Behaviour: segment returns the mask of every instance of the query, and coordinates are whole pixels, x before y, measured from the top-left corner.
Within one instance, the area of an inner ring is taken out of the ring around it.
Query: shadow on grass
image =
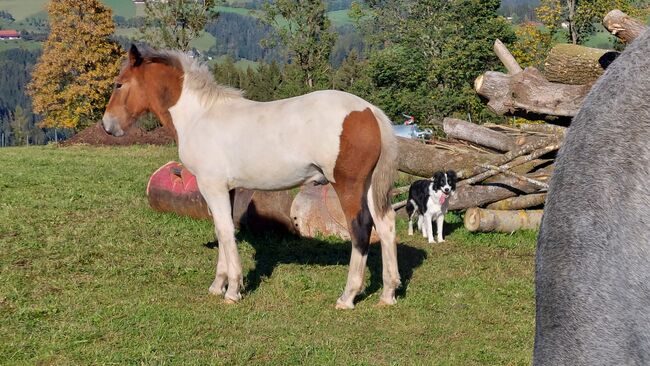
[[[251,244],[255,250],[254,261],[256,266],[246,274],[245,282],[246,292],[254,292],[260,285],[263,279],[271,276],[275,268],[280,264],[293,264],[326,266],[335,265],[344,265],[348,267],[351,253],[351,245],[349,241],[344,244],[340,241],[332,242],[316,239],[299,237],[287,234],[283,235],[271,232],[260,234],[255,234],[248,231],[241,231],[237,236],[238,242],[243,240]],[[397,297],[405,297],[409,282],[413,275],[414,270],[422,264],[427,255],[426,251],[406,244],[398,244],[397,248],[398,256],[398,264],[402,285],[397,292]],[[361,294],[357,297],[356,302],[360,301],[381,289],[383,285],[382,275],[381,246],[377,243],[370,246],[367,263],[370,273],[370,283]],[[204,244],[209,248],[218,248],[216,241]],[[345,285],[345,279],[341,284],[341,292]]]

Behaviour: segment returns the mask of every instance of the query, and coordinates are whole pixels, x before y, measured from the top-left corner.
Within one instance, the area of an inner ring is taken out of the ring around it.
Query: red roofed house
[[[15,30],[0,30],[0,40],[4,40],[19,39],[21,38],[20,33]]]

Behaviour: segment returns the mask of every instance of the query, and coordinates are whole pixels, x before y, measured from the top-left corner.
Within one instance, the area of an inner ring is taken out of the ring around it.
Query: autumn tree
[[[190,42],[201,35],[207,23],[217,18],[216,0],[170,0],[166,1],[152,0],[145,0],[145,23],[140,29],[142,38],[155,47],[190,51]]]
[[[114,24],[112,18],[112,11],[97,0],[52,0],[48,6],[50,33],[44,45],[42,54],[32,74],[32,80],[28,87],[28,93],[33,97],[33,108],[36,113],[43,115],[42,127],[82,128],[100,119],[112,90],[114,78],[118,71],[121,52],[120,46],[108,39],[114,31]]]
[[[264,6],[265,14],[262,20],[273,27],[276,31],[279,43],[287,49],[290,64],[285,69],[285,76],[291,77],[302,83],[303,87],[296,86],[287,94],[299,94],[304,91],[328,86],[330,69],[329,58],[336,39],[336,34],[330,30],[331,24],[326,11],[324,2],[320,0],[277,0],[272,2],[266,2]],[[275,43],[273,39],[267,39],[265,44],[270,45]]]

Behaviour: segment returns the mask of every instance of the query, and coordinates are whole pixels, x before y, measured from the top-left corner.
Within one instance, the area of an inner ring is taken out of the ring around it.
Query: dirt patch
[[[121,137],[115,137],[105,132],[100,122],[87,128],[61,143],[60,146],[68,146],[78,144],[101,145],[112,145],[125,146],[137,144],[166,145],[174,142],[173,138],[165,129],[161,127],[151,131],[146,131],[140,128],[133,127],[126,131],[125,135]]]

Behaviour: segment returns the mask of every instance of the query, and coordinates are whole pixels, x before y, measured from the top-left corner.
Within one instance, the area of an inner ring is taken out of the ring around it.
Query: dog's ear
[[[432,180],[436,188],[437,187],[438,187],[444,177],[444,172],[440,171],[434,173],[431,180]]]
[[[446,172],[448,179],[455,182],[457,179],[457,175],[455,171],[451,170],[450,170]]]

